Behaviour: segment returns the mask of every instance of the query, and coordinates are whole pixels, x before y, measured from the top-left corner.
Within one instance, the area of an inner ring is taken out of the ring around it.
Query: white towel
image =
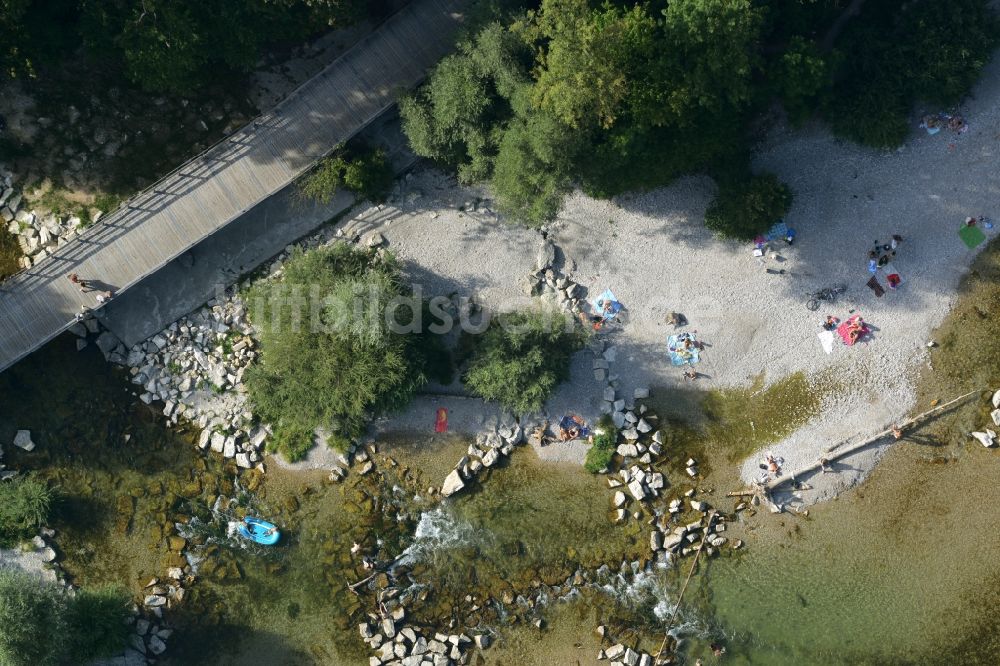
[[[817,333],[817,335],[825,352],[828,354],[832,353],[836,337],[834,331],[827,331],[825,330]]]

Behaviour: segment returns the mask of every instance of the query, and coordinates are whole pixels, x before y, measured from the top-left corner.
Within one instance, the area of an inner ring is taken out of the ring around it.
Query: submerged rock
[[[31,438],[30,430],[18,430],[13,441],[13,444],[26,451],[32,451],[35,447],[35,445]]]

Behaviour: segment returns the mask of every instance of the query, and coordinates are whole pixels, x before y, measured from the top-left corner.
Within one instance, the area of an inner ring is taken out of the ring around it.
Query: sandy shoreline
[[[961,110],[969,123],[968,133],[929,136],[917,130],[899,151],[878,152],[837,140],[824,127],[774,128],[758,153],[756,165],[776,173],[792,187],[796,199],[786,221],[799,232],[794,246],[772,246],[785,261],[769,260],[766,266],[786,269],[787,275],[771,275],[751,254],[750,244],[715,240],[702,224],[715,185],[707,178],[685,178],[663,189],[602,202],[575,192],[546,232],[565,256],[563,268],[593,296],[609,286],[630,311],[627,323],[607,336],[617,353],[610,372],[620,379],[619,395],[631,396],[633,388],[681,386],[681,374],[666,360],[665,338],[673,330],[663,319],[672,309],[685,313],[698,337],[710,345],[704,354],[698,388],[747,386],[762,373],[768,383],[802,370],[810,378],[833,378],[838,387],[823,396],[821,414],[782,442],[769,447],[793,469],[815,461],[824,448],[839,441],[864,439],[905,415],[915,404],[915,375],[926,362],[926,341],[951,308],[957,285],[979,250],[968,250],[955,233],[967,215],[995,216],[994,195],[1000,188],[1000,155],[993,146],[1000,117],[1000,62],[989,65],[973,97]],[[541,233],[506,224],[491,208],[487,190],[462,187],[433,169],[421,168],[404,181],[396,204],[369,209],[343,224],[358,235],[381,232],[425,294],[473,294],[495,308],[512,308],[530,303],[521,288],[542,240]],[[571,378],[546,405],[549,419],[570,411],[597,418],[605,384],[594,380],[591,354],[583,351],[574,358]],[[886,242],[894,232],[905,237],[894,262],[906,284],[878,299],[867,287],[866,253],[876,239]],[[825,313],[845,318],[854,309],[876,328],[870,341],[853,347],[838,346],[827,356],[816,337]],[[874,447],[844,459],[837,472],[816,477],[814,500],[826,499],[857,482],[872,469],[885,448]],[[407,410],[380,423],[379,432],[431,428],[433,411],[423,398]],[[849,290],[835,305],[812,312],[805,308],[806,292],[844,282]],[[759,454],[746,459],[740,473],[747,482],[758,477]],[[579,459],[583,451],[540,451],[542,458]],[[467,399],[456,408],[459,414],[471,408]],[[485,420],[459,416],[479,427]]]

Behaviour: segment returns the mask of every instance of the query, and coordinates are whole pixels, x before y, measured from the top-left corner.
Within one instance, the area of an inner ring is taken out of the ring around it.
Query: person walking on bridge
[[[76,285],[80,288],[81,292],[86,292],[89,288],[89,284],[87,281],[80,279],[76,273],[71,273],[67,276],[71,282]]]

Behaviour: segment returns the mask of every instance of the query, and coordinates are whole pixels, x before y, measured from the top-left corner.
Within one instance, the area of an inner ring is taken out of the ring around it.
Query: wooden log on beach
[[[892,434],[895,428],[903,429],[912,425],[920,420],[945,409],[982,391],[977,389],[943,404],[937,406],[881,432],[863,441],[854,444],[842,449],[844,442],[840,442],[826,449],[820,460],[790,473],[784,474],[764,484],[764,489],[769,491],[804,474],[809,473],[821,468],[828,463],[866,447],[879,440]]]

